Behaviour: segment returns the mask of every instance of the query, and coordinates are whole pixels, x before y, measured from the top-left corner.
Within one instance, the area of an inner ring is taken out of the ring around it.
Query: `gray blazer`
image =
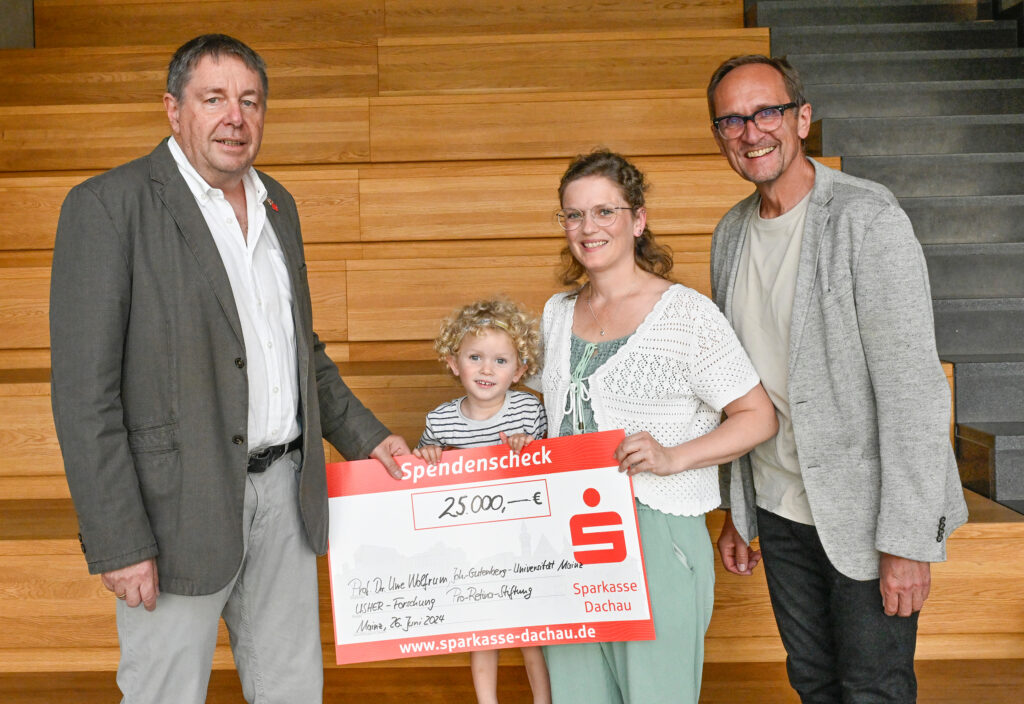
[[[950,392],[936,352],[932,307],[925,261],[908,219],[893,195],[881,185],[846,175],[812,161],[817,173],[805,223],[791,322],[788,389],[800,467],[818,533],[830,561],[843,575],[862,580],[877,577],[880,551],[925,562],[945,560],[945,538],[968,518],[949,435]],[[748,222],[761,203],[756,192],[732,208],[714,230],[711,257],[712,298],[731,321],[732,295]],[[757,535],[754,492],[749,455],[723,468],[723,497],[728,497],[738,531],[748,542]]]
[[[90,179],[72,189],[62,206],[53,258],[50,307],[53,412],[70,488],[79,520],[82,545],[91,573],[106,572],[156,556],[162,591],[187,595],[207,594],[221,589],[237,571],[243,553],[242,516],[247,467],[247,378],[242,331],[226,271],[203,216],[164,142],[147,156]],[[299,492],[303,520],[312,549],[324,553],[327,539],[327,503],[322,436],[349,458],[363,458],[390,433],[350,392],[312,329],[312,313],[298,217],[293,199],[279,183],[260,173],[276,209],[266,210],[284,252],[291,278],[304,449]]]

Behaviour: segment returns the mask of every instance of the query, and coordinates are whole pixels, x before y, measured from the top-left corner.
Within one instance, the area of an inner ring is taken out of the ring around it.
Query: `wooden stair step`
[[[135,46],[11,49],[0,52],[0,106],[136,103],[159,102],[165,90],[168,65],[177,45],[148,46]],[[258,51],[266,64],[272,100],[365,97],[378,95],[377,44],[369,40],[304,43],[271,42],[259,45]]]
[[[329,166],[260,166],[283,184],[297,200],[308,257],[315,259],[336,258],[337,250],[318,257],[310,245],[398,242],[438,243],[435,254],[423,247],[410,256],[449,256],[451,241],[546,238],[560,242],[564,236],[553,220],[558,180],[568,164],[569,157],[555,159],[384,164],[360,164]],[[709,235],[726,210],[750,193],[751,185],[735,174],[721,156],[641,156],[634,158],[652,185],[648,197],[649,220],[656,235]],[[0,173],[0,209],[16,209],[26,216],[0,225],[0,266],[18,265],[3,250],[51,250],[60,207],[69,189],[98,171],[61,172],[49,174]],[[396,256],[400,249],[348,248],[343,258],[375,258]],[[838,166],[838,158],[825,161]]]
[[[578,32],[530,34],[384,38],[374,41],[267,42],[256,47],[266,62],[271,99],[318,99],[455,93],[621,91],[641,86],[647,89],[704,89],[710,76],[724,56],[769,52],[769,34],[766,28]],[[109,47],[88,46],[7,50],[0,53],[0,106],[139,103],[158,102],[165,89],[167,65],[177,46],[138,45]]]
[[[768,28],[702,29],[577,32],[556,34],[460,35],[429,37],[391,37],[379,39],[380,95],[406,95],[511,92],[532,92],[622,91],[642,87],[646,89],[705,89],[712,73],[726,56],[756,53],[769,54]]]
[[[0,501],[0,672],[48,671],[59,663],[59,671],[109,671],[117,660],[112,598],[95,577],[89,577],[79,551],[70,501]],[[1024,607],[1017,596],[1024,569],[1014,557],[1024,533],[1024,517],[973,493],[966,492],[972,520],[953,534],[948,543],[949,562],[934,564],[932,593],[921,618],[917,654],[918,661],[1024,659]],[[767,596],[762,569],[749,579],[727,574],[716,565],[716,608],[706,638],[706,660],[711,663],[782,662],[784,657]],[[326,559],[320,558],[321,635],[330,664],[332,635]],[[225,669],[232,667],[224,630],[214,667]],[[716,510],[708,515],[709,531],[715,537],[721,529],[722,513]],[[465,661],[465,656],[430,657],[430,662],[447,667]],[[380,667],[417,666],[414,661],[402,661]]]
[[[453,701],[473,701],[473,693],[467,664],[448,668],[422,666],[403,668],[396,679],[381,677],[381,669],[356,666],[327,670],[325,674],[325,700],[337,704],[404,704],[411,700],[425,704],[448,704]],[[960,660],[956,661],[919,661],[916,665],[920,701],[929,704],[1017,704],[1023,687],[1024,660]],[[799,699],[789,686],[783,663],[745,663],[741,668],[731,663],[705,663],[700,704],[747,704],[751,702],[771,702],[775,704],[798,704]],[[106,704],[120,697],[111,672],[0,674],[0,699],[7,704],[51,704],[56,701],[72,701],[76,704]],[[501,655],[499,681],[499,698],[509,704],[532,704],[525,673],[510,650]],[[235,704],[241,700],[241,691],[236,674],[228,669],[212,672],[207,704]]]
[[[708,2],[704,0],[677,0],[671,3],[594,3],[581,12],[577,6],[538,0],[495,0],[484,5],[472,0],[226,0],[214,4],[197,0],[168,0],[159,4],[143,0],[37,0],[34,4],[36,47],[119,46],[129,37],[132,43],[177,46],[214,26],[256,47],[267,42],[300,42],[314,36],[319,41],[353,40],[368,41],[384,36],[417,36],[422,35],[540,33],[569,30],[574,31],[642,30],[651,27],[682,29],[701,28],[739,28],[743,26],[742,6],[734,2]]]
[[[704,90],[680,90],[637,90],[602,92],[452,95],[363,98],[271,99],[259,164],[268,165],[552,158],[566,158],[601,145],[632,156],[680,154],[718,155],[709,125]],[[140,103],[47,105],[0,107],[0,172],[108,169],[148,153],[169,132],[164,107],[157,99]]]

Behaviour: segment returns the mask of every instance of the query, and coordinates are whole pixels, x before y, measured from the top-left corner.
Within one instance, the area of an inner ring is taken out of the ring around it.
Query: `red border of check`
[[[399,480],[392,478],[378,460],[371,460],[327,464],[328,497],[335,497],[446,486],[455,483],[467,483],[538,476],[618,465],[613,452],[625,436],[624,430],[587,434],[586,442],[580,443],[581,435],[530,442],[521,452],[532,454],[546,450],[552,460],[548,463],[441,476],[422,476],[414,483],[411,477]],[[584,642],[604,642],[628,640],[654,640],[653,616],[648,620],[585,622],[505,628],[393,639],[354,644],[338,645],[335,632],[336,663],[345,664],[466,652],[475,650]],[[507,454],[510,450],[504,444],[486,447],[444,452],[439,464],[452,463],[460,454],[463,460],[482,460]],[[525,642],[519,638],[523,632],[548,633],[556,631],[575,634],[581,633],[586,628],[586,637],[544,638]],[[502,634],[514,634],[515,641],[493,645],[472,646],[473,639],[489,639]],[[412,455],[395,457],[401,467],[426,469],[427,463]],[[437,647],[442,644],[461,641],[468,643],[460,647]],[[641,564],[646,567],[641,549]],[[650,614],[650,598],[648,592],[648,609]],[[329,570],[332,583],[334,572]]]

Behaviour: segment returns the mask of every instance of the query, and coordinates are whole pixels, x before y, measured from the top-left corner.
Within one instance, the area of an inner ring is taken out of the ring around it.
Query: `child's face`
[[[492,403],[503,402],[506,391],[521,378],[526,369],[525,365],[520,364],[512,339],[505,331],[487,328],[482,335],[467,333],[460,344],[457,354],[448,356],[447,361],[452,372],[458,377],[470,398],[477,403]]]

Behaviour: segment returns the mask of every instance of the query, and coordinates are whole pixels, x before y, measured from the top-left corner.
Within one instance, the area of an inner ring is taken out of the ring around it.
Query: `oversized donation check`
[[[398,457],[404,477],[400,480],[391,479],[376,460],[328,464],[330,515],[329,559],[337,660],[338,664],[496,648],[579,642],[654,639],[654,634],[630,478],[617,471],[613,451],[625,435],[621,430],[533,442],[516,455],[506,445],[445,452],[436,466],[410,456]]]

